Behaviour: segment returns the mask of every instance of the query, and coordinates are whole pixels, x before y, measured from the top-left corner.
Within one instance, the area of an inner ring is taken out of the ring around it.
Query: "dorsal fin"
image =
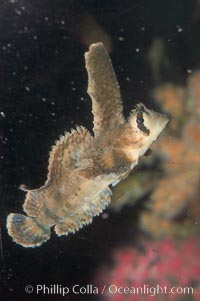
[[[52,148],[50,154],[48,170],[48,175],[47,179],[46,184],[50,181],[55,178],[59,178],[60,175],[68,169],[73,169],[76,164],[76,161],[78,161],[83,153],[88,149],[89,149],[93,138],[87,129],[83,127],[77,127],[76,130],[73,129],[70,134],[68,131],[65,135],[60,137],[60,140],[56,141],[55,145]]]
[[[90,45],[89,51],[85,53],[86,68],[88,73],[88,93],[91,97],[92,101],[92,110],[94,117],[94,132],[95,136],[99,136],[103,132],[109,129],[117,126],[124,123],[123,108],[119,86],[116,77],[113,67],[107,52],[102,43],[98,43]]]

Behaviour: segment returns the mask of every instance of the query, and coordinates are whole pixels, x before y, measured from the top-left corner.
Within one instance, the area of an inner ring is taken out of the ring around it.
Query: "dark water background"
[[[199,65],[200,58],[198,54],[199,47],[198,34],[199,26],[197,10],[198,2],[185,0],[152,1],[146,0],[71,1],[67,0],[50,1],[42,0],[38,1],[32,0],[7,1],[1,0],[0,5],[0,112],[0,136],[1,140],[0,177],[1,200],[0,217],[2,251],[1,256],[1,276],[0,301],[9,300],[94,300],[95,296],[69,296],[65,299],[57,296],[41,296],[27,295],[24,291],[25,285],[45,284],[84,285],[91,282],[96,268],[108,259],[111,251],[118,245],[129,244],[134,240],[135,233],[128,231],[134,222],[132,210],[124,208],[118,215],[108,210],[109,218],[105,220],[100,217],[94,219],[92,225],[86,227],[74,235],[58,238],[53,232],[51,239],[39,248],[26,249],[12,242],[5,227],[6,217],[9,212],[21,212],[25,193],[17,188],[23,182],[30,188],[40,187],[46,179],[49,148],[59,136],[77,124],[83,125],[92,130],[91,102],[86,92],[87,86],[87,76],[84,64],[84,52],[88,50],[88,45],[80,39],[79,29],[80,16],[86,12],[92,16],[110,38],[112,45],[111,58],[121,87],[126,115],[138,100],[147,102],[149,98],[149,89],[153,83],[147,62],[147,52],[154,37],[163,37],[170,42],[170,55],[176,71],[171,77],[175,81],[185,81],[186,70]],[[177,25],[183,28],[182,32],[177,31]]]

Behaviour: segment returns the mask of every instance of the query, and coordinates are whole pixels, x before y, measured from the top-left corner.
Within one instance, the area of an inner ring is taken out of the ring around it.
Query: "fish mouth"
[[[159,122],[162,126],[162,130],[163,129],[165,128],[169,121],[169,117],[168,116],[164,114],[160,114]]]
[[[166,115],[162,114],[156,112],[152,121],[152,134],[154,137],[154,141],[159,137],[165,128],[168,122],[169,122],[169,118]]]

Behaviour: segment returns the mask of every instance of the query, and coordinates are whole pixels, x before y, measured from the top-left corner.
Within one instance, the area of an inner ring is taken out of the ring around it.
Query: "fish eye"
[[[137,117],[136,121],[138,125],[139,124],[143,124],[144,123],[144,119],[141,117]]]

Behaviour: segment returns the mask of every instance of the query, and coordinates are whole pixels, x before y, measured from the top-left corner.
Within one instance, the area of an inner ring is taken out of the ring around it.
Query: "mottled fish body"
[[[92,100],[92,112],[94,116],[94,136],[84,127],[78,127],[60,138],[53,147],[50,154],[47,180],[41,188],[33,190],[23,189],[27,192],[23,208],[27,215],[12,213],[8,215],[7,222],[8,232],[15,242],[25,247],[34,247],[39,246],[50,238],[50,230],[53,225],[57,235],[66,235],[74,233],[84,226],[91,223],[94,216],[98,215],[104,210],[111,200],[111,192],[109,185],[114,185],[127,176],[156,139],[166,126],[168,118],[164,115],[146,108],[145,104],[139,103],[131,113],[127,121],[124,117],[120,91],[118,83],[109,57],[102,43],[91,44],[89,51],[85,55],[88,78],[88,92]]]

